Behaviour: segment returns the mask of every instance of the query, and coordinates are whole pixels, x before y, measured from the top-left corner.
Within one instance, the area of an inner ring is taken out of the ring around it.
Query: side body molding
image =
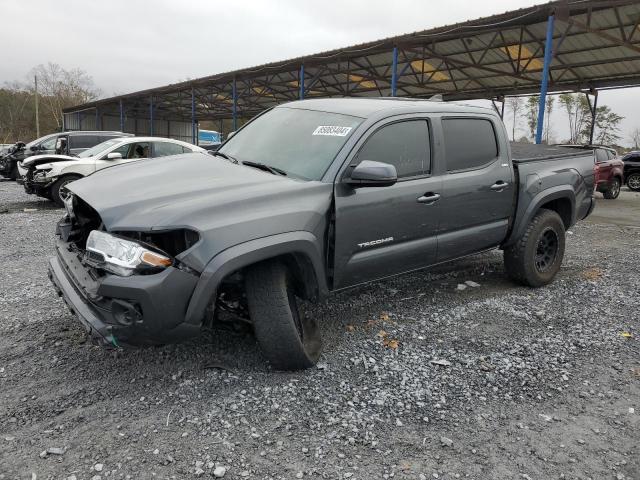
[[[278,256],[288,254],[299,254],[304,256],[311,262],[316,278],[320,294],[324,296],[328,293],[322,247],[323,242],[310,232],[302,231],[294,231],[256,239],[234,246],[223,251],[210,260],[203,271],[193,293],[187,309],[185,321],[192,324],[199,324],[212,297],[223,279],[231,273],[243,267]]]

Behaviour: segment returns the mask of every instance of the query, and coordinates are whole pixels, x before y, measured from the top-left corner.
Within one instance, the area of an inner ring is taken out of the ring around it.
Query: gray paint
[[[176,159],[151,159],[109,168],[71,184],[68,188],[98,211],[108,231],[141,230],[163,230],[187,227],[199,231],[201,240],[177,258],[200,273],[182,320],[197,325],[223,278],[231,272],[261,260],[292,253],[307,259],[315,277],[318,294],[421,268],[510,243],[520,235],[538,208],[550,200],[564,198],[572,203],[571,223],[586,216],[592,207],[593,159],[591,152],[548,160],[544,155],[533,160],[512,162],[507,134],[497,114],[488,109],[421,101],[373,99],[331,99],[296,102],[286,106],[354,115],[365,118],[334,159],[321,181],[306,182],[274,175],[215,157],[197,154],[183,155],[178,169]],[[394,120],[424,118],[430,124],[432,170],[429,175],[402,180],[390,186],[355,188],[347,183],[351,161],[373,130]],[[486,118],[493,122],[499,146],[499,157],[478,169],[448,173],[440,121],[447,116],[469,116]],[[137,282],[133,277],[104,281],[117,283],[126,297],[126,282]],[[335,248],[333,260],[328,254],[327,242]],[[507,185],[502,189],[490,188],[500,181]],[[435,201],[423,201],[433,195],[440,197]],[[167,324],[167,320],[152,321]]]

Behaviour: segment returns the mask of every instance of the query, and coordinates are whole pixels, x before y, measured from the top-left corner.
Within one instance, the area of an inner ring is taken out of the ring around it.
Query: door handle
[[[490,187],[491,189],[492,190],[500,192],[501,191],[505,189],[509,184],[503,181],[498,181]]]
[[[439,200],[441,197],[438,193],[429,192],[424,195],[418,198],[417,201],[418,203],[431,204],[432,204]]]

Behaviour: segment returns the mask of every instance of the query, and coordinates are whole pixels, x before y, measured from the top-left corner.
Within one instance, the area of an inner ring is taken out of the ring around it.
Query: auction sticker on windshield
[[[352,127],[336,126],[318,126],[311,135],[337,136],[342,137],[347,136],[352,129]]]

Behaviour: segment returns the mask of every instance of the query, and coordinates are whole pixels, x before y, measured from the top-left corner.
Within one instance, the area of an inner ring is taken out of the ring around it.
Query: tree
[[[560,105],[564,108],[568,116],[570,137],[569,143],[574,144],[584,143],[588,138],[591,114],[588,101],[584,95],[580,94],[574,94],[566,93],[559,96]],[[587,132],[585,136],[585,131]]]
[[[91,77],[85,71],[78,69],[66,70],[57,64],[50,62],[46,65],[39,65],[32,70],[30,77],[38,76],[39,92],[42,97],[43,110],[53,118],[58,129],[62,127],[63,109],[75,105],[88,102],[97,98],[99,93],[95,86]]]
[[[551,113],[552,113],[555,101],[554,97],[550,95],[546,97],[545,106],[545,115],[544,119],[545,123],[543,136],[545,140],[544,142],[548,145],[553,137],[551,134]]]
[[[629,137],[634,146],[635,151],[636,150],[640,149],[640,127],[635,127],[631,132]]]
[[[596,112],[595,125],[597,130],[596,139],[597,143],[604,145],[614,145],[622,137],[619,135],[620,129],[620,123],[624,118],[611,110],[609,106],[604,105],[596,108]]]
[[[520,118],[520,112],[523,106],[523,99],[520,97],[508,97],[506,100],[507,109],[511,111],[513,116],[512,133],[511,137],[514,142],[517,128],[518,130],[518,125]]]
[[[529,96],[525,104],[525,116],[529,130],[530,136],[535,142],[535,138],[537,125],[538,112],[539,96]]]
[[[46,66],[40,65],[32,70],[28,77],[28,82],[22,83],[16,82],[4,84],[0,89],[0,143],[6,143],[18,141],[29,141],[34,139],[36,135],[35,107],[33,76],[38,75],[40,106],[39,124],[42,135],[62,130],[62,109],[66,107],[76,105],[96,98],[98,94],[90,77],[82,70],[76,69],[67,71],[58,65],[50,63]]]

